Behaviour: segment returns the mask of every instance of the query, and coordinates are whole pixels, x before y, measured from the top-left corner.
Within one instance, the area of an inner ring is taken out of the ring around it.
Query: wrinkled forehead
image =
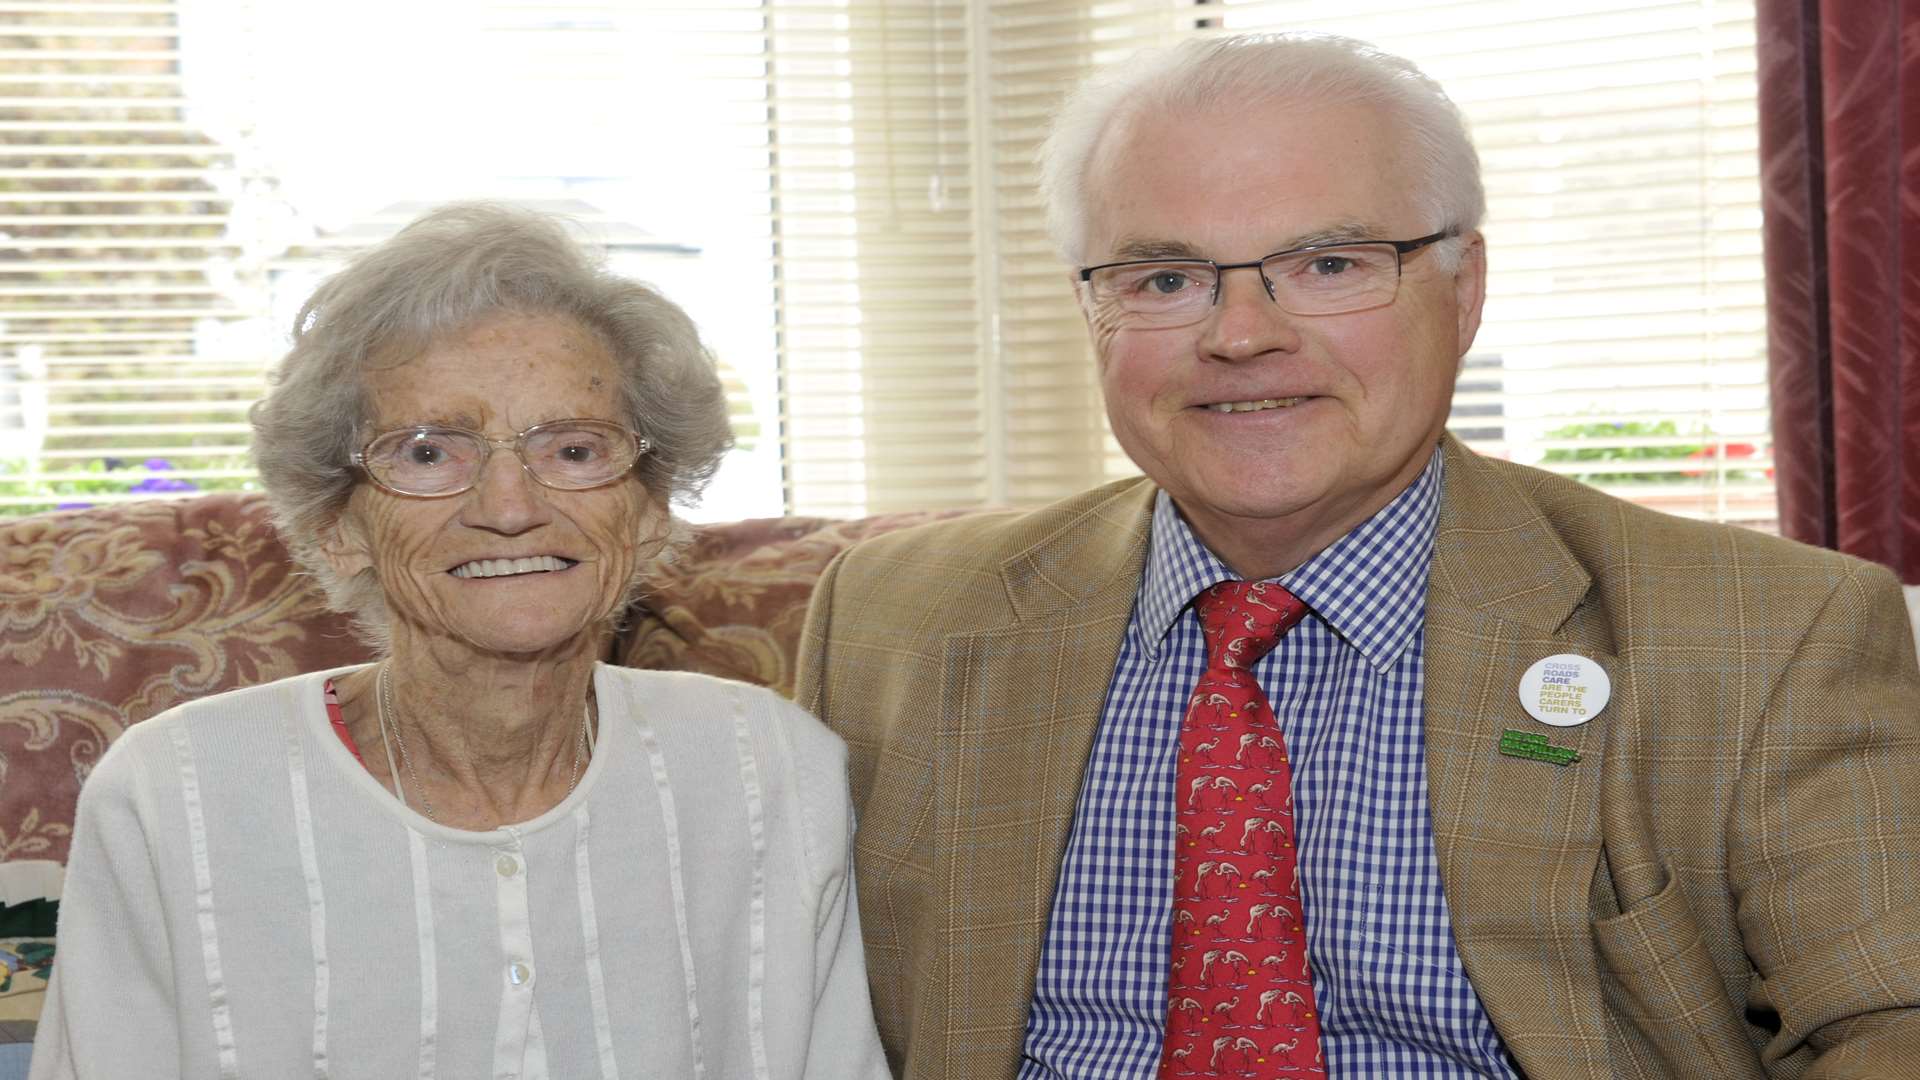
[[[624,422],[625,411],[619,407],[621,387],[618,366],[600,338],[580,322],[565,315],[531,315],[511,311],[497,313],[447,335],[417,353],[369,368],[362,377],[368,410],[362,424],[373,431],[421,425],[457,427],[502,436],[557,419],[586,418]]]
[[[1403,127],[1387,110],[1369,103],[1260,99],[1243,102],[1135,106],[1116,116],[1090,157],[1086,175],[1086,257],[1092,261],[1125,256],[1118,252],[1165,248],[1218,259],[1245,259],[1307,243],[1416,235],[1421,225]]]

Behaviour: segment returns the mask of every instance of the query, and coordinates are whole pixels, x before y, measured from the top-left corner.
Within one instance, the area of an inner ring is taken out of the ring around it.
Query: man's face
[[[1173,498],[1202,539],[1241,573],[1283,573],[1359,523],[1405,488],[1424,466],[1445,423],[1458,365],[1477,328],[1485,274],[1477,234],[1469,234],[1471,249],[1456,272],[1442,272],[1431,248],[1406,256],[1397,298],[1386,306],[1338,315],[1300,316],[1286,313],[1267,296],[1256,270],[1227,271],[1218,305],[1198,324],[1168,330],[1131,327],[1088,308],[1111,428],[1130,457]],[[1111,132],[1089,167],[1088,264],[1136,258],[1187,257],[1237,262],[1328,239],[1407,240],[1425,235],[1447,224],[1423,219],[1413,199],[1409,166],[1397,148],[1398,129],[1370,106],[1273,103],[1139,116]],[[1278,568],[1241,566],[1237,548],[1274,546],[1260,537],[1283,537],[1292,558]],[[1223,403],[1271,403],[1252,411],[1218,411]]]

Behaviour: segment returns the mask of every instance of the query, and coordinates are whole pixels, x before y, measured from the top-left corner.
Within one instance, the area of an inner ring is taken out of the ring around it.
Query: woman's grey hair
[[[1478,227],[1486,209],[1478,158],[1460,112],[1438,84],[1409,61],[1354,39],[1324,34],[1253,34],[1186,41],[1171,47],[1146,50],[1091,76],[1066,98],[1040,151],[1041,184],[1050,234],[1061,256],[1072,266],[1087,263],[1088,175],[1103,136],[1147,110],[1178,111],[1281,100],[1305,103],[1359,103],[1376,105],[1400,123],[1410,144],[1416,200],[1434,232],[1452,226],[1464,233]],[[1457,265],[1465,241],[1454,240],[1435,247],[1446,268]]]
[[[620,396],[628,423],[652,444],[635,466],[642,485],[661,505],[694,503],[732,442],[726,399],[712,358],[687,313],[652,288],[612,273],[554,217],[507,205],[459,202],[431,210],[324,282],[295,317],[291,347],[270,376],[270,390],[251,410],[254,456],[277,526],[295,562],[320,583],[332,608],[352,615],[363,636],[384,649],[387,615],[379,583],[370,569],[347,581],[335,574],[321,550],[361,478],[349,459],[369,432],[372,406],[365,380],[367,371],[403,363],[498,313],[570,317],[600,337],[620,371]],[[635,543],[657,547],[664,536],[636,537]]]

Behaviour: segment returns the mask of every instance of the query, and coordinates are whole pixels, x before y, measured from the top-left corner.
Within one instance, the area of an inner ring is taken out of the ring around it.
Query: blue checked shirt
[[[1422,717],[1424,606],[1441,481],[1441,458],[1437,450],[1425,472],[1387,507],[1279,581],[1309,606],[1310,612],[1254,670],[1283,728],[1293,765],[1298,852],[1313,978],[1330,1078],[1515,1077],[1501,1043],[1465,975],[1453,940],[1436,857],[1425,774]],[[1155,504],[1148,561],[1090,757],[1049,923],[1027,1028],[1021,1080],[1151,1080],[1157,1073],[1168,1005],[1176,754],[1186,698],[1205,667],[1205,642],[1189,603],[1201,589],[1234,575],[1195,537],[1163,491]]]

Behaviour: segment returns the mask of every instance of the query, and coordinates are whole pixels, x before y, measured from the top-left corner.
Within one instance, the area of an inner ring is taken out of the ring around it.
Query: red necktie
[[[1159,1077],[1266,1077],[1324,1075],[1318,1019],[1309,972],[1296,860],[1290,766],[1284,739],[1251,669],[1306,612],[1305,605],[1277,584],[1230,581],[1211,586],[1193,602],[1207,641],[1208,664],[1189,701],[1180,740],[1169,1018]]]

